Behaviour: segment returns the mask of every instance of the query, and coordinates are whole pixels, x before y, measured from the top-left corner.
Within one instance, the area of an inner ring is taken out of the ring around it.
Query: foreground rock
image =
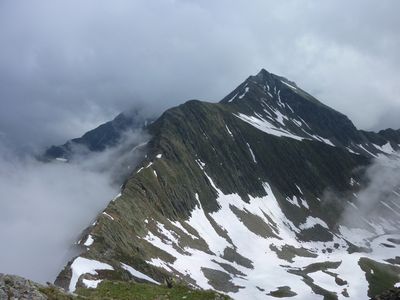
[[[0,299],[19,299],[40,300],[44,300],[49,299],[44,294],[40,292],[41,285],[38,284],[24,278],[17,276],[0,274]]]
[[[0,300],[6,299],[11,300],[78,300],[87,299],[85,300],[109,299],[123,299],[136,300],[134,299],[146,300],[161,299],[166,300],[175,299],[198,300],[226,300],[230,299],[228,296],[220,294],[214,291],[195,290],[185,285],[174,284],[169,286],[165,285],[158,285],[139,283],[132,281],[127,282],[115,281],[105,281],[99,284],[97,288],[78,288],[74,294],[68,293],[58,287],[50,284],[47,286],[42,285],[21,277],[13,275],[0,274]]]

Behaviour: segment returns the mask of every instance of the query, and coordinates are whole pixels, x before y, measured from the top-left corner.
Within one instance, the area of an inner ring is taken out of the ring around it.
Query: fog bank
[[[142,152],[128,150],[148,137],[139,132],[126,134],[123,142],[116,148],[108,149],[101,153],[75,156],[70,163],[58,162],[44,163],[36,160],[31,156],[18,157],[10,150],[0,143],[0,272],[20,275],[39,282],[53,281],[62,268],[71,257],[77,253],[72,246],[77,240],[82,230],[91,224],[97,215],[119,191],[120,182],[136,164]]]

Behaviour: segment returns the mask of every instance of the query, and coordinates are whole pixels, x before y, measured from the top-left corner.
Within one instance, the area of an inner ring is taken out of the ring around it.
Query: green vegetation
[[[361,268],[366,274],[366,278],[369,284],[368,296],[373,297],[382,293],[389,289],[393,288],[394,284],[400,281],[400,267],[393,266],[388,264],[383,264],[367,258],[362,258],[358,261]]]
[[[39,291],[46,296],[50,300],[75,300],[78,299],[74,296],[70,294],[65,293],[63,290],[55,286],[49,286],[45,287],[39,287]]]
[[[186,286],[178,285],[169,288],[165,286],[158,286],[146,284],[127,282],[104,281],[95,289],[85,289],[81,288],[77,290],[78,299],[108,299],[151,300],[157,299],[158,300],[181,300],[183,299],[190,300],[203,299],[201,300],[213,299],[217,300],[230,299],[228,296],[222,295],[212,291],[193,290]]]
[[[317,255],[308,251],[307,249],[303,248],[296,248],[293,246],[289,245],[285,245],[280,248],[280,249],[273,244],[271,246],[270,244],[270,249],[276,253],[278,257],[292,263],[295,260],[293,260],[296,256],[305,257],[313,257],[313,258],[317,257]]]
[[[290,287],[286,286],[282,286],[284,287],[278,287],[278,290],[272,291],[267,295],[270,295],[277,298],[282,298],[293,297],[297,295],[297,293],[293,292]]]
[[[60,289],[54,286],[40,287],[38,291],[47,296],[49,300],[95,300],[99,299],[110,300],[115,299],[122,300],[126,299],[133,300],[180,300],[184,299],[189,300],[224,300],[230,299],[230,297],[211,291],[195,290],[183,285],[176,285],[171,288],[164,286],[158,286],[147,284],[133,282],[111,281],[104,281],[95,289],[78,288],[75,295],[65,293]]]

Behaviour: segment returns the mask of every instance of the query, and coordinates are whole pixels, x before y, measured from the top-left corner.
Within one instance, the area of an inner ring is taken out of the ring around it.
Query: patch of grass
[[[188,300],[220,300],[231,299],[227,296],[212,291],[195,290],[183,285],[176,285],[171,288],[167,288],[166,286],[160,286],[145,284],[131,282],[111,281],[104,281],[95,289],[87,289],[79,288],[76,293],[78,294],[79,299],[100,299],[109,300],[113,299],[130,300],[179,300],[185,299]]]
[[[270,295],[277,298],[282,298],[293,297],[297,295],[297,293],[293,292],[290,287],[286,286],[282,286],[284,287],[278,287],[278,290],[272,291],[268,294],[266,295]]]
[[[340,261],[336,262],[326,261],[327,262],[314,263],[309,265],[303,270],[305,274],[312,273],[318,271],[324,271],[328,269],[337,269],[341,264],[341,262]]]
[[[46,287],[41,287],[40,286],[39,291],[46,296],[50,300],[72,300],[76,299],[73,295],[69,294],[68,294],[59,288],[54,286],[48,286]]]
[[[293,263],[294,261],[293,259],[297,256],[306,257],[310,257],[314,258],[318,256],[317,255],[308,251],[307,249],[303,248],[296,248],[293,246],[289,245],[285,245],[280,249],[273,244],[270,244],[270,249],[275,252],[280,259],[283,259],[289,262]]]
[[[369,284],[368,296],[373,297],[382,293],[387,290],[393,288],[394,284],[400,281],[400,268],[392,265],[380,263],[367,258],[362,258],[358,261],[361,268],[365,273],[366,278]],[[373,270],[373,272],[370,271]]]

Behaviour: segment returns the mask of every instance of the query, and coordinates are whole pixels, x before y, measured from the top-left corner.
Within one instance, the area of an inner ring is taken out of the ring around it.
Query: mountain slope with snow
[[[366,132],[358,130],[346,116],[326,106],[288,80],[262,70],[259,74],[250,77],[219,103],[210,103],[193,100],[167,111],[146,129],[152,137],[145,147],[147,155],[125,181],[120,193],[98,217],[95,223],[86,230],[80,242],[83,251],[80,256],[72,260],[60,274],[56,283],[73,291],[80,285],[86,285],[106,279],[121,280],[135,279],[140,282],[160,283],[172,277],[202,289],[215,289],[237,299],[261,299],[279,297],[293,297],[299,299],[364,299],[400,282],[398,256],[400,244],[400,193],[395,185],[375,210],[383,212],[384,219],[374,216],[366,218],[359,202],[367,182],[364,175],[377,156],[393,162],[399,160],[396,152],[400,147],[400,133],[396,131]],[[352,225],[342,216],[349,214],[362,221]]]

